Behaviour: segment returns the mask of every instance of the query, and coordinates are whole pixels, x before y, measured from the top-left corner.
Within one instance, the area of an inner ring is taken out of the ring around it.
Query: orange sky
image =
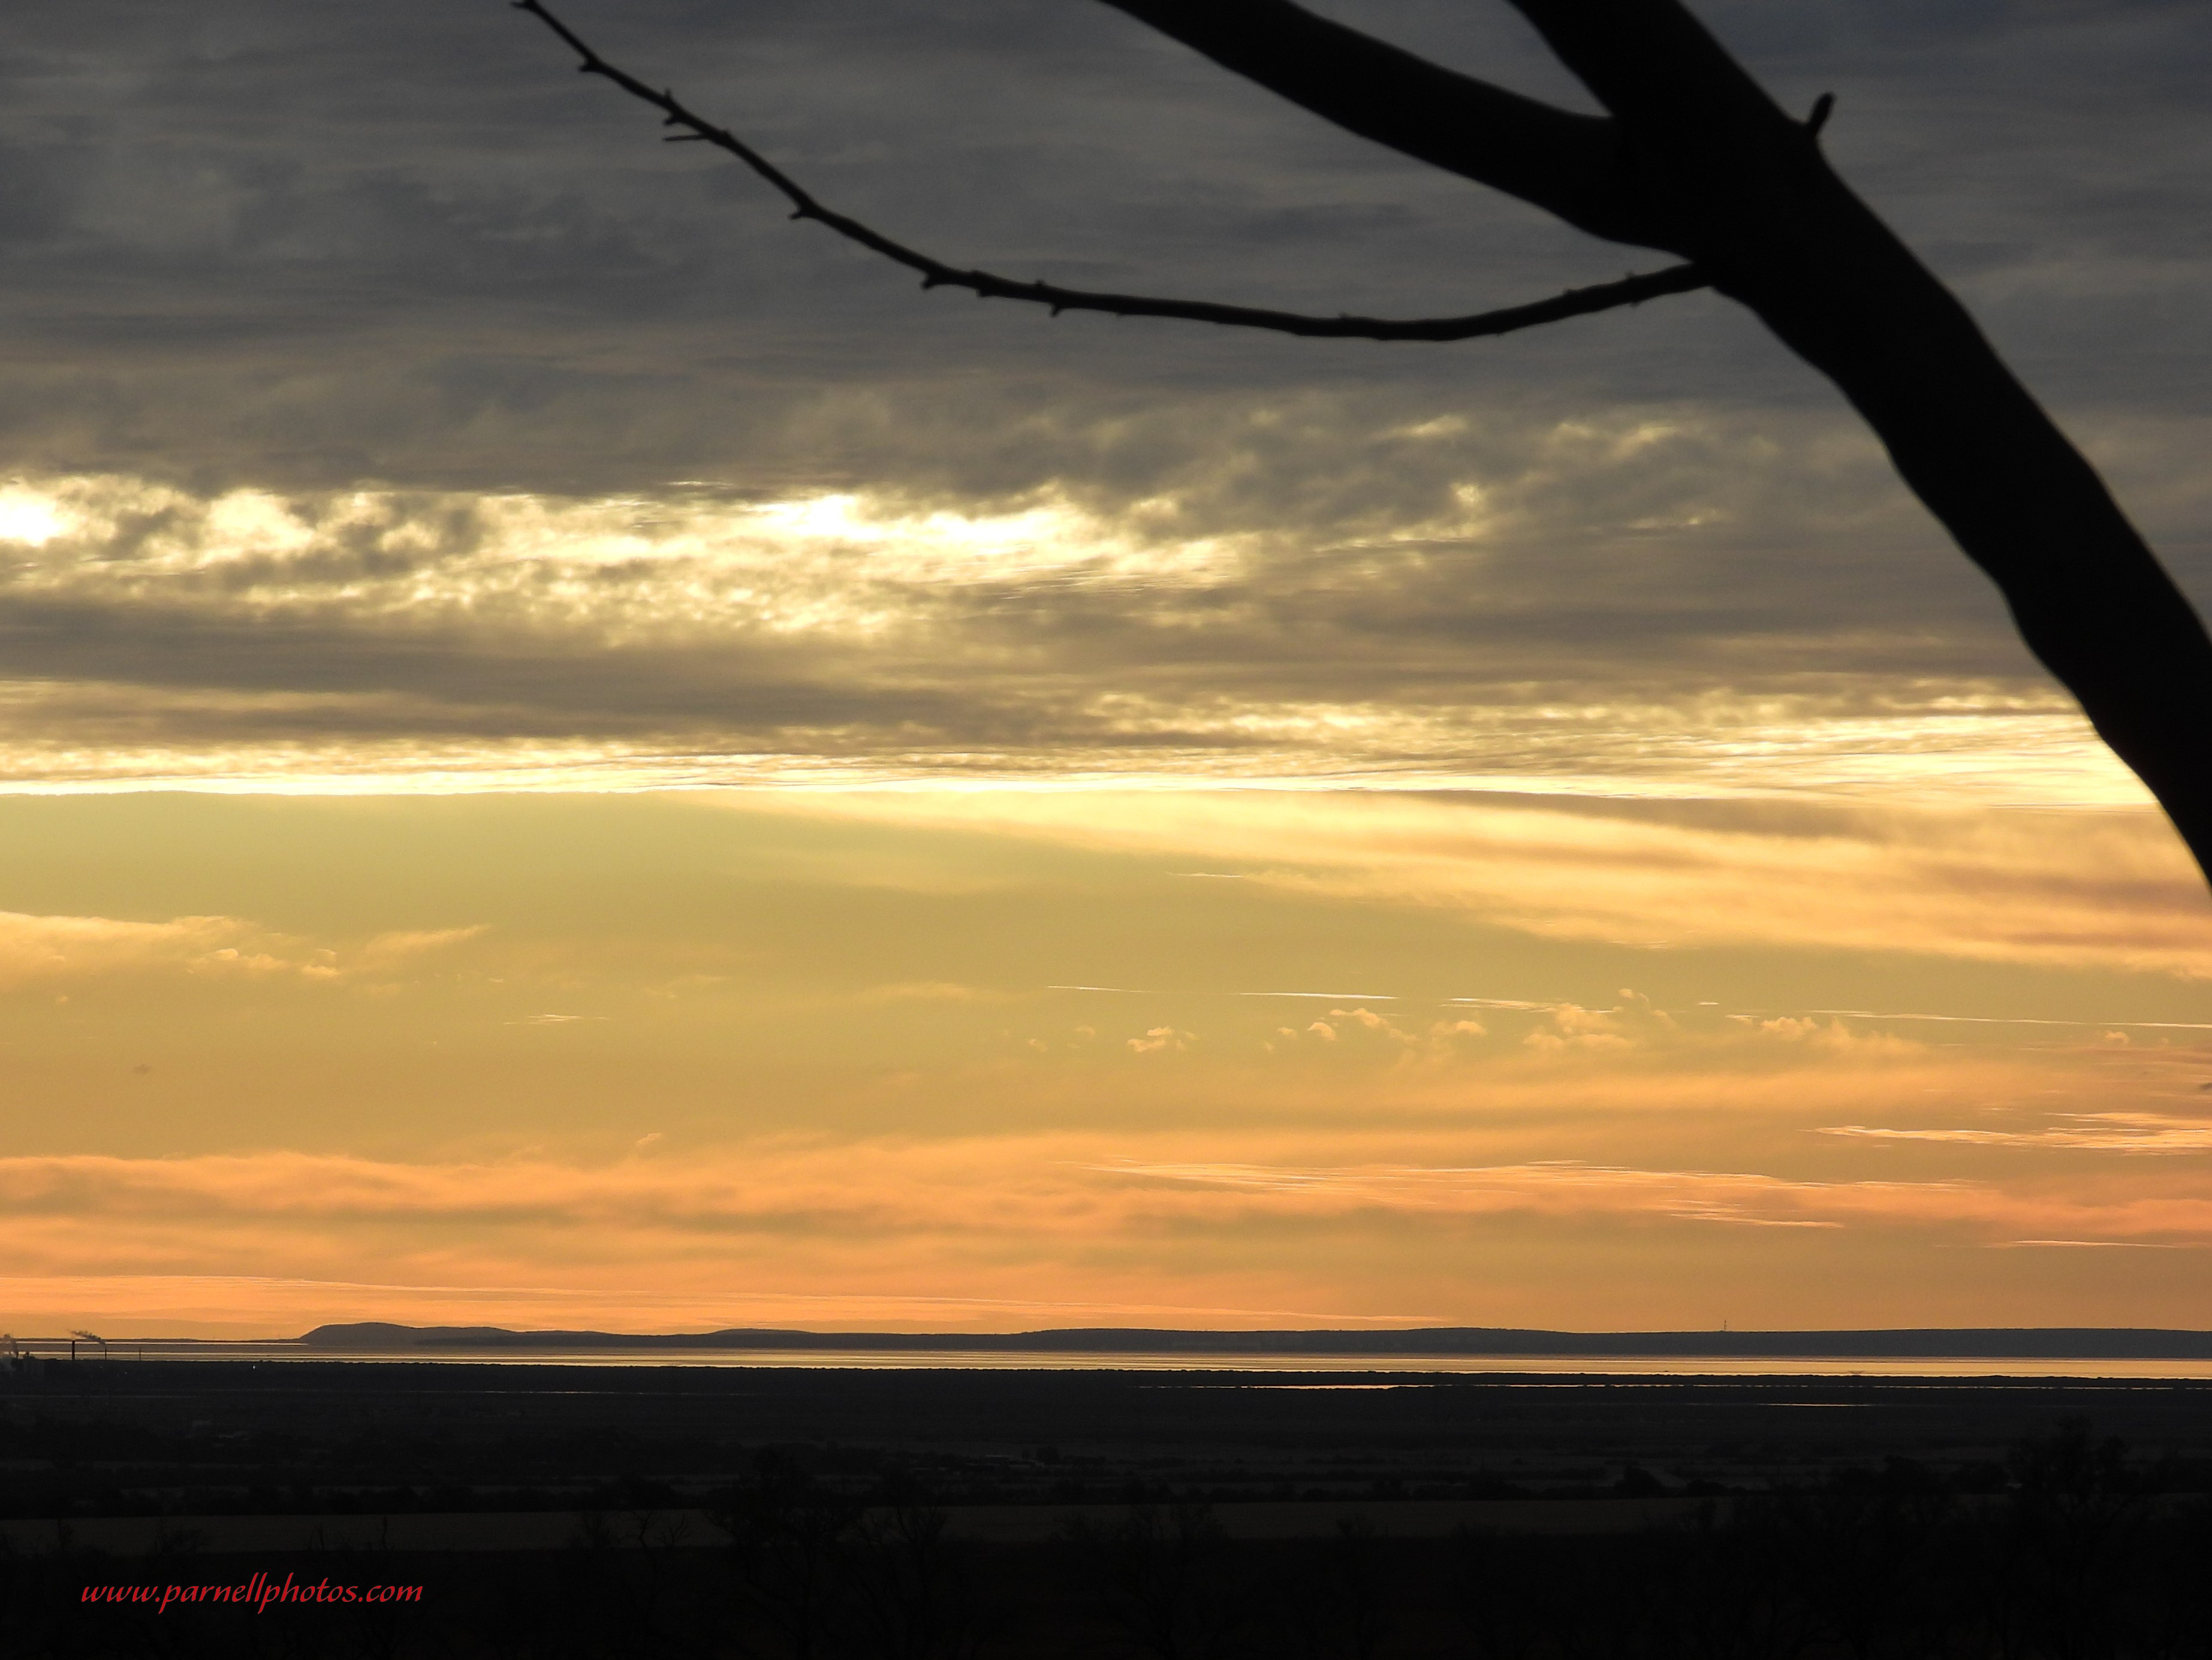
[[[1985,813],[1321,792],[937,792],[330,798],[157,794],[0,800],[10,910],[0,922],[7,1098],[0,1300],[15,1331],[284,1333],[344,1318],[650,1330],[740,1324],[915,1329],[1423,1323],[1612,1327],[2197,1323],[2212,1278],[2210,906],[2163,825],[2142,812]]]
[[[711,146],[659,144],[651,113],[574,67],[533,21],[500,6],[70,0],[9,49],[0,384],[0,1330],[278,1334],[347,1318],[615,1327],[1470,1323],[1586,1327],[2212,1323],[2212,903],[2174,839],[1832,387],[1714,291],[1448,348],[1304,340],[955,300],[808,224]],[[962,267],[1325,314],[1461,315],[1617,277],[1632,252],[1322,123],[1104,6],[760,0],[726,9],[577,0],[572,21],[623,64],[766,146],[827,201]],[[1835,95],[1823,152],[1958,295],[2102,473],[2186,593],[2212,603],[2212,200],[2201,6],[1705,6],[1701,12],[1787,109]],[[1593,107],[1512,6],[1332,0],[1331,15],[1532,97]]]

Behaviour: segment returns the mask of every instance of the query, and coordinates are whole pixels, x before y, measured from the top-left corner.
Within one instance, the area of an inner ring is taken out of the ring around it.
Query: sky
[[[2207,1324],[2212,1295],[2212,904],[2184,850],[1828,385],[1711,293],[1453,347],[1335,342],[1041,312],[945,294],[804,223],[726,157],[658,142],[654,121],[498,1],[22,0],[0,42],[0,1321],[18,1334],[282,1336],[343,1318],[638,1330],[1482,1324],[1592,1328]],[[1091,0],[568,0],[561,12],[611,58],[757,142],[830,203],[946,259],[1027,278],[1331,312],[1450,314],[1533,300],[1657,263],[1330,129]],[[1789,108],[1833,92],[1828,154],[1946,280],[2081,445],[2200,607],[2212,599],[2212,45],[2192,0],[1731,0],[1696,9]],[[1576,109],[1593,106],[1503,0],[1334,0],[1316,9],[1451,65]]]

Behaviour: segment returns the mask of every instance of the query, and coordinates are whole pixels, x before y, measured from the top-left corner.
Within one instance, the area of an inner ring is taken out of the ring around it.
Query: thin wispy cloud
[[[1256,872],[1238,891],[1260,887],[1291,896],[1437,910],[1551,938],[1671,949],[1738,947],[1919,952],[1997,962],[2105,966],[2212,979],[2212,902],[2171,828],[2148,815],[2086,813],[2007,815],[1893,809],[1581,809],[1569,803],[1467,796],[1437,799],[1253,791],[1231,797],[1176,792],[1064,794],[1039,791],[955,797],[927,792],[820,795],[789,802],[786,810],[823,818],[993,831],[1075,847],[1147,853],[1231,852],[1250,861]]]
[[[1390,1002],[1398,1000],[1394,994],[1363,992],[1301,991],[1240,991],[1237,995],[1243,997],[1313,999],[1336,1002]]]
[[[2112,1018],[2097,1019],[2074,1019],[2018,1015],[1976,1015],[1916,1012],[1891,1012],[1844,1009],[1817,1009],[1804,1011],[1811,1015],[1883,1021],[1943,1023],[2008,1027],[2048,1027],[2073,1029],[2179,1031],[2212,1032],[2212,1023]]]
[[[2187,1245],[2136,1240],[2102,1239],[2029,1239],[2002,1242],[2000,1248],[2051,1248],[2069,1249],[2178,1250],[2193,1248]]]
[[[1789,1211],[1837,1195],[1855,1204],[1907,1191],[1916,1199],[1954,1188],[1954,1184],[1803,1183],[1747,1173],[1645,1170],[1562,1160],[1511,1166],[1454,1167],[1364,1166],[1297,1169],[1231,1164],[1170,1165],[1121,1162],[1096,1167],[1105,1173],[1233,1190],[1291,1196],[1337,1204],[1380,1203],[1473,1211],[1560,1208],[1644,1211],[1688,1221],[1774,1227],[1832,1228],[1844,1225],[1837,1220]]]
[[[1967,1128],[1889,1128],[1853,1124],[1821,1127],[1818,1134],[1876,1141],[1945,1142],[1969,1145],[2106,1151],[2132,1155],[2170,1156],[2212,1152],[2212,1122],[2186,1120],[2142,1113],[2097,1112],[2060,1114],[2063,1123],[2035,1130],[2018,1130]]]

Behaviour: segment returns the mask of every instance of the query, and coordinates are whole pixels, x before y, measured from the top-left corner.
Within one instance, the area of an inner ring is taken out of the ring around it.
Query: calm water
[[[2199,1360],[1669,1357],[1433,1355],[1210,1354],[1175,1353],[1053,1354],[938,1350],[689,1350],[458,1348],[372,1350],[315,1349],[289,1342],[202,1343],[118,1339],[109,1348],[117,1360],[485,1363],[527,1366],[681,1366],[728,1368],[928,1369],[1346,1373],[1579,1375],[1637,1377],[1857,1377],[1955,1378],[2212,1379],[2212,1360]],[[46,1338],[21,1345],[41,1355],[67,1354],[68,1343]],[[78,1356],[97,1361],[97,1346],[79,1343]]]

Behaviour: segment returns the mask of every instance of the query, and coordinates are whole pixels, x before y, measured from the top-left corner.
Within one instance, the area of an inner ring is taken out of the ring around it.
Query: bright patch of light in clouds
[[[1391,529],[1216,524],[1182,496],[1091,502],[1054,487],[957,507],[866,491],[775,498],[700,487],[609,498],[386,490],[193,493],[105,474],[19,482],[0,502],[0,519],[24,532],[0,574],[0,609],[20,645],[0,694],[0,764],[16,791],[172,787],[319,792],[629,789],[692,785],[1431,788],[1678,798],[1800,795],[2002,805],[2141,805],[2143,791],[2049,688],[1971,672],[1903,676],[1806,667],[1803,639],[1741,642],[1728,680],[1593,646],[1572,607],[1522,593],[1520,534],[1453,510]],[[1464,612],[1465,645],[1434,638],[1436,606]]]
[[[70,523],[58,501],[49,494],[18,484],[0,488],[0,542],[13,542],[40,548],[63,534]]]

